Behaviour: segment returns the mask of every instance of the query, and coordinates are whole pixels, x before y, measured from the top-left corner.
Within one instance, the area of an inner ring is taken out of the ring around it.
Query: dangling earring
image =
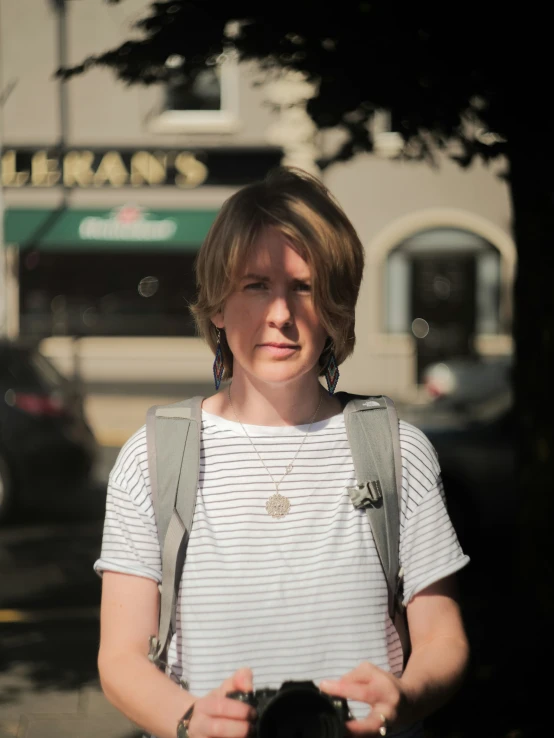
[[[213,366],[213,372],[216,391],[219,389],[224,372],[224,366],[223,355],[221,347],[220,336],[220,331],[221,330],[217,329],[217,345],[214,363]]]
[[[324,375],[327,383],[329,395],[333,395],[335,391],[339,378],[340,374],[336,360],[332,350],[326,367]]]

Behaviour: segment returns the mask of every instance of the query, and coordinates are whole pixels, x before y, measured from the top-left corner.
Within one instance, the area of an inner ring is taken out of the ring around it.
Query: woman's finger
[[[325,680],[320,683],[320,688],[327,693],[348,699],[359,701],[372,705],[378,702],[389,704],[395,709],[400,699],[398,681],[393,675],[378,668],[369,663],[365,663],[336,680]]]
[[[348,700],[352,700],[362,702],[369,704],[375,699],[374,691],[372,685],[368,684],[351,682],[351,683],[344,682],[342,681],[326,681],[321,683],[320,688],[325,692],[331,695],[344,698]]]
[[[232,678],[235,685],[235,689],[242,691],[248,692],[253,691],[253,675],[252,670],[248,667],[240,667],[235,673]]]
[[[247,704],[227,697],[222,694],[211,694],[197,701],[195,705],[195,712],[200,712],[209,717],[221,717],[230,719],[252,721],[255,717],[256,713],[254,708]]]
[[[247,667],[240,667],[233,675],[228,678],[220,685],[219,690],[224,694],[235,691],[240,691],[249,692],[253,690],[253,679],[252,670]]]
[[[350,733],[355,736],[385,736],[390,733],[392,720],[390,716],[390,708],[384,704],[376,703],[372,708],[368,716],[359,720],[352,720],[347,722],[347,728]]]

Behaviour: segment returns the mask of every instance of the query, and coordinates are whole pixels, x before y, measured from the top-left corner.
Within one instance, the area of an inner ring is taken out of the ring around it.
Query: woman
[[[352,507],[346,489],[356,481],[340,403],[333,393],[339,366],[354,349],[354,314],[363,268],[363,248],[349,220],[321,183],[300,171],[281,170],[233,195],[224,205],[200,251],[197,264],[198,300],[192,308],[199,328],[216,355],[214,377],[233,380],[203,402],[200,480],[193,524],[178,597],[177,627],[168,655],[170,678],[148,661],[148,640],[157,630],[161,568],[148,473],[144,427],[124,445],[110,477],[102,553],[94,568],[103,575],[99,669],[105,696],[129,718],[159,738],[243,738],[252,731],[253,708],[225,696],[228,691],[279,687],[284,680],[313,680],[324,691],[346,698],[354,717],[347,725],[353,735],[423,736],[420,720],[446,701],[460,684],[468,658],[468,646],[455,593],[454,573],[467,563],[446,513],[436,454],[423,434],[405,422],[400,423],[403,476],[400,552],[412,652],[404,671],[398,637],[388,616],[386,585],[365,513]]]

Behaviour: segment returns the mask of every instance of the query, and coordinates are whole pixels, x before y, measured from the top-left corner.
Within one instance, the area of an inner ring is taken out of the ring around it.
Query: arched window
[[[486,240],[472,232],[456,228],[435,228],[419,232],[406,239],[390,252],[386,264],[384,299],[385,331],[389,333],[411,333],[413,321],[421,317],[418,312],[424,302],[437,312],[446,307],[449,300],[464,306],[467,320],[473,320],[473,333],[491,335],[508,332],[509,326],[502,325],[500,306],[501,280],[499,251]]]

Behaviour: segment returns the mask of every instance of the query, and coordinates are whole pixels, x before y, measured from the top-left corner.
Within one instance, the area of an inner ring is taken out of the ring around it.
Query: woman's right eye
[[[266,287],[266,284],[262,282],[259,282],[255,283],[250,283],[245,285],[244,289],[247,290],[251,290],[262,289]]]

